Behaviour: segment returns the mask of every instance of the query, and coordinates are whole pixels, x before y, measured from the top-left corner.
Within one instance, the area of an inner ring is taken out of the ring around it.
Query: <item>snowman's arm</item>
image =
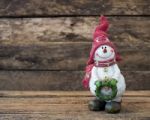
[[[91,77],[94,81],[99,80],[97,73],[97,71],[96,67],[93,67],[92,72],[92,73]]]
[[[114,78],[118,81],[117,84],[118,93],[117,94],[118,97],[123,95],[123,94],[125,91],[126,86],[125,83],[124,77],[123,77],[117,64],[113,67],[115,67],[115,72],[113,76],[113,78]]]
[[[112,77],[112,78],[117,79],[118,79],[121,73],[119,68],[117,64],[115,64],[114,67],[115,72],[114,73]]]
[[[120,79],[116,80],[118,81],[117,86],[118,91],[117,94],[118,97],[121,97],[125,91],[126,87],[125,80],[123,76],[121,75],[120,74]]]
[[[96,87],[95,83],[98,79],[99,80],[97,75],[97,71],[95,67],[94,66],[91,72],[91,78],[89,82],[90,91],[91,91],[94,96],[95,94]]]

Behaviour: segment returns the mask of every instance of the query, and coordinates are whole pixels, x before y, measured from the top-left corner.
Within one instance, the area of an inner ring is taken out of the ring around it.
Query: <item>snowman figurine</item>
[[[126,86],[124,77],[121,73],[119,68],[116,62],[121,60],[119,54],[118,54],[114,45],[109,39],[107,33],[106,34],[109,25],[108,21],[104,16],[100,16],[100,24],[97,26],[93,35],[93,41],[89,59],[87,63],[87,66],[85,70],[86,73],[84,78],[82,82],[85,88],[89,88],[91,92],[95,97],[95,99],[89,102],[89,109],[93,111],[99,111],[104,110],[109,113],[116,113],[120,112],[121,108],[121,102],[122,96],[125,91]]]

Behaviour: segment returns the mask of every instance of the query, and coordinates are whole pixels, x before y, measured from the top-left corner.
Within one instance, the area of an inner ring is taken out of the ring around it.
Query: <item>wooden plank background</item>
[[[98,24],[98,18],[101,13],[107,16],[110,22],[110,27],[109,32],[110,38],[116,45],[122,56],[123,60],[119,65],[122,71],[125,76],[128,90],[149,90],[150,88],[149,84],[150,72],[150,29],[150,1],[144,0],[99,0],[95,1],[89,0],[51,0],[53,1],[45,0],[5,0],[1,0],[0,3],[0,90],[83,90],[81,83],[84,73],[83,71],[91,48],[92,38],[92,34],[96,25]]]
[[[0,104],[0,116],[1,120],[107,120],[149,120],[150,116],[150,91],[126,91],[122,99],[122,109],[120,113],[116,114],[109,114],[104,111],[96,112],[92,112],[88,110],[88,102],[92,99],[94,99],[89,91],[57,91],[4,91],[0,91],[0,97],[1,95]]]

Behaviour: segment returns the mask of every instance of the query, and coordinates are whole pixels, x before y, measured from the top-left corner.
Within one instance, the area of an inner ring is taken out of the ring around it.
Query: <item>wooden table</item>
[[[150,91],[127,91],[124,96],[123,99],[123,104],[122,102],[123,107],[121,113],[117,114],[108,114],[103,111],[101,112],[93,112],[89,111],[87,105],[89,100],[93,99],[93,98],[89,92],[83,91],[74,91],[70,92],[64,91],[66,92],[58,91],[1,91],[0,94],[0,120],[117,120],[115,119],[120,120],[124,119],[131,120],[129,119],[135,120],[140,119],[145,120],[149,120],[150,118]]]

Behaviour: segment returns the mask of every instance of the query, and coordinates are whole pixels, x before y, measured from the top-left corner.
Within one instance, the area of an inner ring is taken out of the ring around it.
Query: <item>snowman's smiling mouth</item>
[[[109,58],[113,55],[112,52],[109,56],[105,57],[103,57],[98,54],[96,54],[99,58],[103,58],[104,59]]]

